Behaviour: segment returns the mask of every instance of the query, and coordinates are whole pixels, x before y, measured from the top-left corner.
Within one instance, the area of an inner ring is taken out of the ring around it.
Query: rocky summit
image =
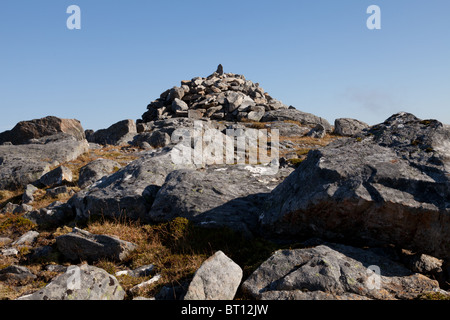
[[[142,115],[142,120],[137,121],[145,123],[156,120],[161,120],[180,117],[195,119],[207,118],[215,120],[240,121],[253,121],[258,122],[270,111],[291,109],[295,109],[284,104],[280,101],[271,97],[259,84],[246,79],[244,75],[240,75],[231,73],[223,73],[223,67],[219,66],[218,71],[205,78],[201,77],[197,77],[190,80],[182,81],[180,86],[175,86],[163,92],[158,99],[151,102],[147,107],[148,111]]]
[[[182,81],[153,99],[140,120],[125,119],[100,130],[85,130],[79,120],[51,117],[22,121],[10,130],[0,134],[0,299],[45,300],[153,299],[159,300],[385,300],[450,299],[450,127],[438,120],[424,120],[406,112],[395,113],[382,123],[372,126],[353,118],[336,118],[333,126],[324,118],[286,105],[271,96],[259,85],[238,74],[224,72],[224,67],[220,65],[212,75]]]

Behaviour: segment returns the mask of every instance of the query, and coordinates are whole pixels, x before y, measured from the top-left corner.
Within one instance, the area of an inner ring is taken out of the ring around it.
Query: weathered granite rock
[[[367,250],[336,244],[319,245],[313,248],[277,251],[254,272],[242,285],[242,289],[258,299],[303,299],[307,300],[326,299],[348,300],[373,299],[385,300],[412,299],[425,292],[431,292],[439,287],[437,282],[422,275],[413,273],[399,264]]]
[[[170,173],[162,187],[156,195],[155,200],[148,215],[151,220],[155,222],[169,221],[177,217],[184,217],[197,224],[206,227],[221,227],[225,226],[249,236],[257,233],[259,212],[263,209],[260,205],[268,195],[293,169],[283,169],[273,175],[263,175],[259,174],[267,167],[233,165],[235,166],[214,166],[201,171],[191,170],[178,170]]]
[[[85,220],[92,216],[119,217],[124,215],[133,220],[147,221],[147,217],[155,196],[157,192],[164,182],[168,173],[174,170],[194,166],[189,164],[183,165],[177,165],[172,162],[171,153],[173,149],[167,148],[143,152],[139,158],[117,172],[99,181],[89,189],[81,191],[69,200],[69,204],[75,211],[78,220]]]
[[[20,206],[17,204],[15,204],[11,202],[9,202],[1,209],[0,213],[12,213]]]
[[[107,159],[97,159],[80,168],[78,184],[81,189],[85,188],[93,184],[97,181],[106,176],[111,174],[116,171],[117,171],[122,167],[119,163],[113,160]]]
[[[282,121],[290,120],[291,121],[295,121],[303,125],[315,126],[319,124],[323,126],[328,133],[332,131],[332,127],[327,120],[309,113],[303,112],[299,110],[295,109],[282,109],[278,110],[268,111],[261,120],[261,122]]]
[[[60,265],[54,264],[50,264],[45,267],[45,270],[53,272],[61,272],[65,273],[67,271],[68,267]]]
[[[184,97],[185,93],[184,89],[179,87],[173,87],[170,91],[167,97],[167,101],[172,102],[176,101],[174,100],[176,99],[180,100]]]
[[[30,139],[35,139],[54,135],[58,133],[66,133],[72,136],[77,140],[85,140],[85,135],[84,130],[78,120],[70,119],[62,119],[51,116],[45,117],[45,118],[19,122],[12,130],[0,133],[0,145],[6,142],[10,142],[15,145],[27,144]]]
[[[61,195],[66,194],[72,194],[72,196],[75,192],[72,190],[71,190],[66,186],[61,186],[52,188],[46,190],[46,195],[47,195],[51,197],[56,198]]]
[[[401,262],[409,269],[414,272],[417,272],[431,277],[439,282],[441,286],[447,287],[450,279],[450,275],[446,275],[443,269],[443,265],[444,261],[428,255],[424,254],[403,254],[401,258]],[[405,250],[402,251],[405,253]]]
[[[63,183],[72,182],[73,176],[72,171],[68,168],[64,166],[61,166],[43,175],[39,180],[39,182],[43,185],[47,187],[53,187],[61,185]]]
[[[109,274],[104,270],[93,266],[85,265],[79,266],[70,266],[65,273],[55,278],[44,288],[30,295],[22,296],[16,300],[123,300],[125,296],[124,291],[115,277]]]
[[[75,214],[71,207],[67,203],[63,203],[58,200],[47,207],[36,210],[31,211],[26,213],[24,217],[28,219],[34,223],[40,226],[49,227],[56,227],[61,226],[69,222],[75,218]]]
[[[188,107],[187,103],[186,103],[178,98],[175,98],[173,102],[172,103],[172,111],[176,113],[178,111],[188,111]]]
[[[0,281],[6,281],[4,282],[14,281],[12,282],[19,281],[27,281],[35,279],[37,277],[27,268],[22,266],[12,265],[0,270]]]
[[[29,184],[25,187],[25,191],[22,197],[22,200],[24,204],[29,204],[33,202],[34,200],[34,196],[33,198],[34,193],[38,190],[38,188],[31,184]]]
[[[7,249],[3,249],[0,251],[1,255],[6,256],[16,256],[20,253],[19,252],[17,249],[13,248],[5,248]]]
[[[208,258],[196,272],[193,279],[183,300],[233,300],[241,281],[243,275],[243,271],[238,265],[225,255],[222,251],[217,251],[212,257]]]
[[[391,117],[383,123],[372,127],[366,134],[356,138],[347,138],[339,140],[323,148],[309,152],[307,159],[300,164],[299,168],[274,190],[266,203],[267,208],[261,216],[262,226],[266,233],[284,237],[298,238],[312,235],[331,239],[370,243],[391,243],[407,249],[441,258],[450,258],[450,180],[450,128],[435,120],[423,121],[410,114],[400,113]]]
[[[127,275],[133,277],[146,277],[154,274],[155,272],[155,266],[152,264],[148,265],[145,265],[140,267],[133,270],[126,270],[120,271],[115,274],[116,276],[120,276]]]
[[[324,126],[320,124],[318,124],[306,135],[313,138],[320,139],[324,138],[326,134],[326,130]]]
[[[14,209],[13,214],[20,214],[32,211],[33,209],[33,207],[29,205],[25,204],[22,203],[22,204],[18,206],[18,207]]]
[[[145,148],[147,143],[151,148],[162,148],[167,146],[171,143],[171,139],[170,135],[166,132],[158,130],[155,130],[151,132],[146,132],[138,134],[133,141],[133,145],[135,145],[139,147],[144,148]]]
[[[89,142],[96,143],[104,145],[125,145],[132,141],[137,132],[136,123],[132,120],[128,119],[128,120],[119,121],[108,128],[99,130],[94,132],[90,137]]]
[[[340,118],[335,120],[335,124],[334,133],[338,135],[351,137],[359,133],[364,129],[369,128],[369,125],[361,121],[355,119],[345,118]]]
[[[160,274],[156,274],[150,279],[146,281],[140,283],[131,288],[129,291],[132,295],[136,295],[137,294],[142,290],[154,284],[159,281],[162,277]]]
[[[60,163],[73,160],[89,150],[89,145],[86,140],[77,141],[75,138],[69,135],[58,135],[57,140],[48,139],[45,136],[46,141],[42,144],[15,145],[13,146],[0,146],[0,189],[14,189],[24,187],[29,184],[35,182],[48,172],[52,166],[56,166]]]
[[[59,251],[67,258],[73,261],[77,260],[96,261],[103,258],[115,261],[121,261],[127,257],[131,251],[135,249],[136,245],[132,243],[124,241],[116,237],[104,235],[95,235],[83,230],[76,228],[75,227],[71,233],[60,236],[56,238],[56,243]]]
[[[30,231],[24,234],[11,244],[11,245],[16,247],[26,245],[32,245],[36,240],[39,235],[39,232],[34,231]]]

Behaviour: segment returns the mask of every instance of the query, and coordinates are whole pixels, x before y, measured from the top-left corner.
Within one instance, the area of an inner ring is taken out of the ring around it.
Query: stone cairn
[[[222,65],[219,65],[216,72],[206,78],[198,77],[188,80],[181,81],[180,88],[176,86],[163,92],[158,99],[150,103],[147,107],[148,111],[142,115],[142,120],[138,120],[138,123],[145,123],[157,120],[161,120],[179,117],[198,119],[207,118],[205,119],[232,121],[252,121],[259,122],[267,111],[290,108],[281,102],[273,98],[260,87],[258,83],[254,83],[241,75],[230,73],[224,73]]]

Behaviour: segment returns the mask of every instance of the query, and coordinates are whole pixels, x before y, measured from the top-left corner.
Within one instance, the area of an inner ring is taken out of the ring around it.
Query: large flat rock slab
[[[0,145],[0,189],[20,188],[25,186],[38,180],[53,167],[61,163],[74,160],[83,154],[89,151],[89,143],[85,140],[78,140],[72,136],[68,135],[59,135],[54,139],[51,137],[46,137],[42,139],[38,143],[23,145]]]

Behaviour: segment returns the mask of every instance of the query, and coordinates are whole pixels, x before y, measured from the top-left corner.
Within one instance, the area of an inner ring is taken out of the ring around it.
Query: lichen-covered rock
[[[439,289],[438,282],[422,275],[413,273],[401,265],[386,258],[375,254],[371,251],[337,244],[328,244],[311,248],[290,250],[280,250],[276,252],[255,271],[242,285],[243,290],[258,299],[269,299],[332,300],[356,300],[373,299],[382,300],[413,299],[423,293]]]
[[[323,126],[326,132],[331,132],[332,128],[327,120],[309,113],[303,112],[299,110],[295,109],[281,109],[279,110],[273,110],[266,112],[266,113],[261,120],[261,122],[282,121],[294,121],[299,123],[303,125],[315,126],[319,124]]]
[[[81,189],[85,188],[93,184],[97,181],[106,176],[111,174],[116,171],[117,171],[122,167],[119,163],[113,160],[107,159],[96,159],[80,169],[79,176],[78,184]]]
[[[0,281],[10,282],[14,282],[18,281],[20,282],[24,282],[36,279],[36,275],[33,274],[28,268],[21,266],[16,265],[12,265],[7,267],[0,270]]]
[[[36,119],[29,121],[21,121],[11,130],[0,133],[0,145],[6,142],[10,142],[14,145],[27,144],[32,139],[36,139],[61,133],[65,133],[74,137],[75,139],[80,141],[85,139],[85,133],[79,121],[74,119],[62,119],[52,116],[51,116],[40,119]]]
[[[136,245],[113,236],[101,235],[95,235],[83,230],[74,227],[73,232],[57,237],[56,242],[59,251],[68,259],[74,261],[97,261],[101,259],[107,259],[113,261],[121,261],[127,257],[136,247]]]
[[[112,174],[98,181],[94,185],[87,189],[80,191],[70,199],[68,203],[76,213],[77,220],[86,220],[93,216],[114,217],[118,217],[125,216],[133,220],[148,221],[148,214],[156,194],[170,172],[175,170],[195,166],[188,164],[177,165],[173,163],[171,155],[172,149],[168,148],[151,151],[142,152],[140,158],[132,162],[127,166]]]
[[[374,126],[364,134],[356,138],[344,138],[318,150],[311,151],[296,171],[281,183],[268,198],[265,211],[261,217],[262,226],[265,231],[275,236],[295,238],[296,237],[317,236],[336,240],[344,239],[368,243],[388,243],[440,258],[450,258],[450,156],[450,128],[435,120],[423,121],[410,114],[400,113],[391,117],[382,124]]]
[[[61,166],[45,174],[39,179],[39,183],[40,183],[46,187],[53,187],[61,185],[63,183],[72,182],[73,176],[72,171],[68,168],[64,166]]]
[[[63,225],[74,219],[75,215],[71,207],[67,203],[63,203],[59,201],[56,201],[46,207],[38,210],[33,210],[25,214],[24,217],[28,219],[34,223],[40,226],[49,227],[58,227]]]
[[[218,251],[211,257],[207,259],[197,271],[194,276],[184,297],[184,300],[233,300],[241,281],[243,274],[243,272],[241,268],[221,251]]]
[[[20,246],[27,245],[32,245],[36,240],[39,235],[39,232],[35,231],[28,231],[28,232],[19,237],[19,238],[10,245],[18,247]]]
[[[89,136],[89,142],[96,143],[104,145],[125,145],[132,141],[134,137],[137,133],[136,123],[130,119],[120,121],[112,125],[106,129],[102,129],[95,132]]]
[[[105,270],[89,265],[82,265],[80,266],[70,266],[65,273],[55,278],[44,288],[32,294],[20,297],[16,300],[123,300],[125,296],[124,291],[115,277],[109,274]]]
[[[81,155],[89,151],[89,143],[85,140],[77,140],[72,136],[65,134],[61,134],[56,136],[46,137],[34,144],[20,145],[0,145],[0,190],[5,189],[16,189],[37,181],[53,167],[61,163],[74,160]]]
[[[334,133],[338,135],[345,136],[353,136],[359,133],[363,130],[370,127],[369,126],[369,125],[361,121],[355,119],[345,118],[340,118],[335,120],[335,124]]]
[[[268,194],[290,173],[293,169],[282,169],[272,175],[266,175],[260,174],[265,170],[271,169],[263,166],[233,165],[235,166],[220,166],[208,168],[202,171],[190,170],[178,170],[169,174],[164,184],[157,194],[154,202],[149,213],[149,218],[155,222],[169,221],[177,217],[184,217],[197,224],[206,227],[227,227],[248,236],[258,233],[258,216],[262,209],[261,205]]]

